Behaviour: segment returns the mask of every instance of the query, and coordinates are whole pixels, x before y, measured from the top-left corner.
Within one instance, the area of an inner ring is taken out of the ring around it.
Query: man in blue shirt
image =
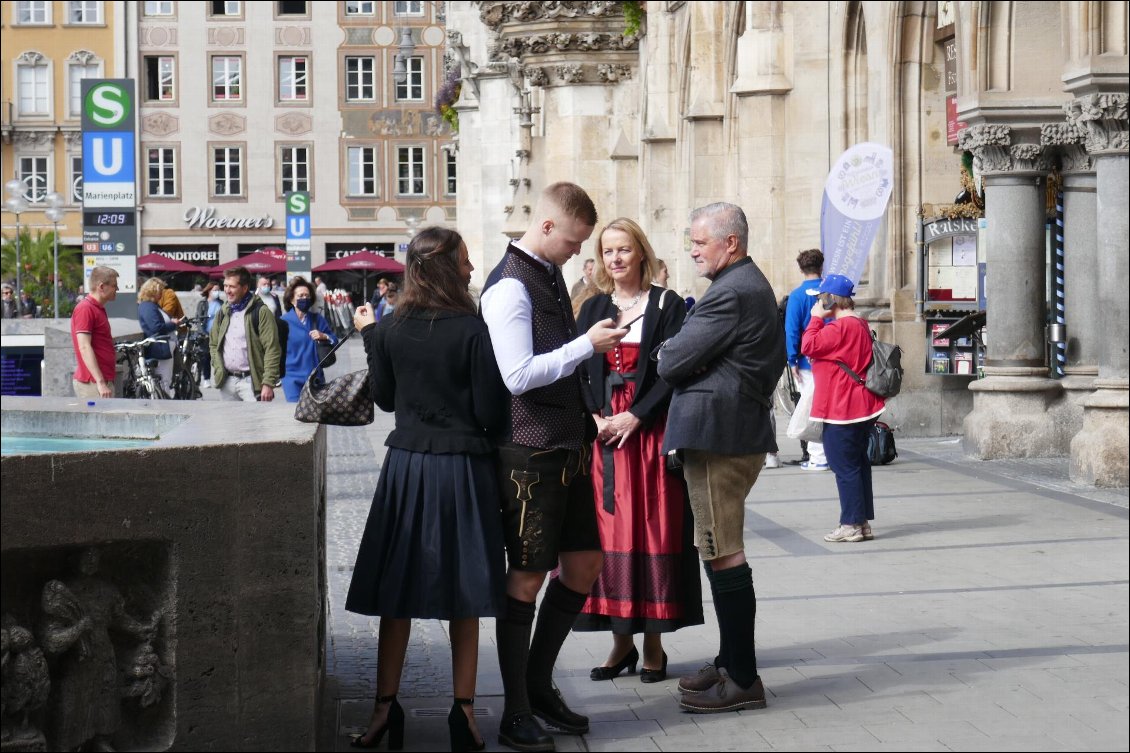
[[[802,396],[811,393],[814,388],[811,366],[807,358],[801,354],[801,340],[809,319],[809,314],[812,308],[812,299],[808,292],[820,286],[824,256],[819,249],[810,249],[801,252],[796,259],[804,278],[803,282],[789,294],[785,316],[785,338],[788,363]],[[799,463],[804,470],[829,470],[822,444],[808,441],[807,446],[808,460]]]

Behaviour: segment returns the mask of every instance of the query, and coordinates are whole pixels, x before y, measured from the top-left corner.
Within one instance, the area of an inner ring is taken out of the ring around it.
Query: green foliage
[[[20,280],[23,287],[40,306],[40,317],[54,317],[54,232],[36,231],[34,238],[29,230],[21,230],[19,256],[22,267]],[[73,295],[83,280],[82,255],[79,247],[59,245],[59,277],[63,284],[60,294],[60,317],[68,317],[74,308]],[[0,275],[5,280],[16,280],[16,239],[5,234],[0,249]]]
[[[643,0],[625,0],[621,3],[621,7],[625,20],[625,28],[623,32],[623,36],[635,36],[637,37],[641,35],[643,22],[646,12]]]

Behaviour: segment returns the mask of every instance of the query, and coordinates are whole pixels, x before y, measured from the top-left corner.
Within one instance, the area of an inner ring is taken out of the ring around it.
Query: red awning
[[[281,259],[272,252],[280,249],[264,249],[257,252],[214,267],[208,268],[211,277],[221,277],[228,269],[241,266],[245,268],[253,275],[267,275],[282,274],[286,272],[286,266],[285,251]]]
[[[151,253],[137,258],[137,270],[145,272],[169,272],[173,273],[188,272],[206,274],[208,270],[188,263],[173,259],[160,253]]]
[[[367,250],[362,250],[341,258],[336,259],[314,268],[312,272],[361,271],[369,271],[395,273],[399,274],[404,271],[404,265],[395,260]]]

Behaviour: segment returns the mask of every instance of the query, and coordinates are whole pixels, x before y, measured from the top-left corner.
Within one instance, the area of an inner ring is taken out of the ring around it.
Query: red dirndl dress
[[[682,476],[668,471],[662,447],[667,418],[664,413],[649,426],[641,426],[620,449],[608,448],[601,442],[594,443],[592,473],[598,525],[604,556],[603,568],[575,624],[574,630],[611,630],[622,635],[643,632],[669,632],[688,625],[703,624],[703,616],[697,551],[693,545],[692,520]],[[622,343],[605,355],[611,388],[611,415],[627,411],[635,398],[636,386],[631,377],[639,360],[639,344]],[[612,458],[613,477],[605,478],[605,467],[608,456]],[[606,504],[605,487],[615,490]]]

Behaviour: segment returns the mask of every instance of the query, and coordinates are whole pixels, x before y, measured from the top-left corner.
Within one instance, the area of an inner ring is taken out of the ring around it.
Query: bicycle
[[[173,399],[188,400],[202,399],[200,387],[204,365],[210,359],[208,334],[204,330],[208,317],[193,317],[187,321],[189,329],[183,340],[178,341],[178,350],[180,351],[179,366],[173,376]]]
[[[171,399],[160,377],[156,372],[156,359],[148,359],[144,357],[144,350],[149,345],[165,341],[154,338],[147,338],[142,340],[115,344],[118,362],[127,364],[122,390],[122,397],[133,399]]]

